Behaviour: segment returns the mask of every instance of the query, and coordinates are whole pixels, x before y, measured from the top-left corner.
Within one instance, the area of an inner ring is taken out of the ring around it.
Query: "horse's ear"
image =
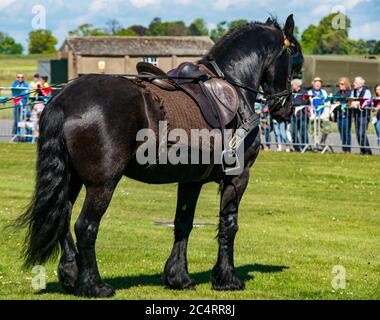
[[[291,14],[287,19],[284,28],[284,33],[287,38],[291,39],[293,36],[295,25],[293,17],[293,14]]]
[[[272,17],[268,17],[267,21],[266,22],[267,25],[273,24],[273,22],[271,18]]]

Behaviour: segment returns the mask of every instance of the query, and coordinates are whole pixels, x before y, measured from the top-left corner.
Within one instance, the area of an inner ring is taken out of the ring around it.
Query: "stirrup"
[[[242,167],[241,168],[241,164],[237,155],[237,151],[234,149],[226,149],[222,152],[221,157],[221,163],[223,172],[227,174],[228,175],[233,175],[233,172],[238,171],[240,172]],[[224,161],[227,159],[229,161]]]

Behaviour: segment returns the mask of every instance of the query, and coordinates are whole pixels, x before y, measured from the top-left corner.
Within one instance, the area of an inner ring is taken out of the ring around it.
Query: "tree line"
[[[196,19],[187,25],[182,21],[162,21],[161,18],[154,18],[147,27],[140,25],[134,25],[126,27],[116,19],[109,20],[104,28],[100,28],[88,23],[81,25],[73,30],[69,31],[69,36],[79,36],[83,37],[90,36],[210,36],[215,43],[230,30],[249,22],[248,20],[242,19],[230,21],[221,21],[213,28],[208,28],[205,20],[200,18]],[[305,54],[334,54],[365,55],[380,55],[380,40],[366,40],[361,39],[357,40],[350,39],[348,33],[351,23],[349,17],[342,15],[345,22],[345,28],[341,29],[332,27],[334,18],[337,14],[330,14],[322,19],[317,25],[311,25],[300,34],[296,27],[296,36],[300,42]],[[28,52],[31,54],[50,54],[56,51],[55,47],[58,42],[50,30],[34,30],[29,33],[28,42]],[[0,54],[22,54],[23,48],[21,44],[17,43],[12,37],[5,33],[0,32]]]

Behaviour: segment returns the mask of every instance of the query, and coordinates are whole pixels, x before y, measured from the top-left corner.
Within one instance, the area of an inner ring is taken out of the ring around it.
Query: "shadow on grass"
[[[111,285],[116,289],[128,289],[137,286],[164,286],[162,276],[162,274],[156,273],[157,274],[145,275],[135,275],[122,277],[104,278],[103,280]],[[263,265],[257,264],[251,264],[238,267],[235,268],[235,272],[238,277],[244,281],[249,281],[254,277],[248,273],[254,272],[263,273],[272,273],[281,272],[289,268],[286,266]],[[196,284],[201,284],[211,282],[211,271],[201,271],[203,272],[190,273],[191,277],[195,280]],[[59,282],[47,283],[47,288],[40,294],[53,293],[64,293]]]

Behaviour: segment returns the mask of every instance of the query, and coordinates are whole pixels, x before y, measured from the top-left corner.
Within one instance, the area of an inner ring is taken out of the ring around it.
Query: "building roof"
[[[173,55],[182,56],[202,56],[206,54],[214,44],[212,40],[208,37],[200,36],[168,37],[150,37],[146,36],[142,37],[118,36],[101,36],[97,37],[69,37],[64,43],[61,49],[62,51],[67,44],[76,55],[91,56],[169,56]]]

